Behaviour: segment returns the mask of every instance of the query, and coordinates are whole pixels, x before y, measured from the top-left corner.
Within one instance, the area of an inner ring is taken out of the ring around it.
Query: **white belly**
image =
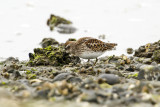
[[[78,55],[80,58],[87,59],[93,59],[98,57],[102,55],[104,52],[83,52],[82,54]]]

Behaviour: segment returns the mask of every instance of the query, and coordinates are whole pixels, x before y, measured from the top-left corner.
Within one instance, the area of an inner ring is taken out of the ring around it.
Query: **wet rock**
[[[129,54],[133,54],[134,50],[131,48],[127,48],[127,53]]]
[[[26,78],[29,79],[36,79],[36,74],[28,74]]]
[[[160,50],[155,50],[153,54],[152,59],[153,60],[160,63]]]
[[[32,84],[35,83],[39,83],[43,82],[39,79],[34,79],[30,80],[31,85]]]
[[[6,73],[1,73],[2,76],[8,79],[9,79],[10,75],[8,72],[4,72]]]
[[[60,73],[60,74],[54,77],[53,81],[61,81],[68,78],[70,75],[71,77],[71,73]]]
[[[53,45],[57,45],[58,46],[59,45],[58,41],[54,40],[56,39],[50,38],[44,38],[40,44],[41,44],[42,48],[46,48],[48,46]]]
[[[138,78],[141,79],[154,80],[160,80],[160,68],[158,66],[148,65],[144,65],[140,67],[140,71],[138,75]]]
[[[61,17],[51,14],[49,19],[47,20],[47,24],[50,28],[51,31],[55,29],[54,28],[58,26],[60,24],[71,24],[72,22]]]
[[[86,78],[82,83],[80,87],[82,89],[84,89],[91,90],[89,89],[93,90],[97,88],[99,88],[99,86],[94,82],[92,78]]]
[[[138,79],[140,80],[145,79],[144,74],[145,76],[145,71],[143,70],[141,70],[138,75]]]
[[[18,79],[16,78],[21,77],[21,73],[20,75],[19,71],[14,71],[13,75],[11,76],[15,78],[13,79]]]
[[[151,58],[145,58],[142,63],[147,64],[151,64],[152,62]]]
[[[49,46],[45,48],[36,48],[34,49],[34,53],[35,54],[31,55],[35,57],[30,57],[30,59],[28,63],[29,66],[35,66],[46,65],[59,66],[71,63],[71,61],[74,65],[75,64],[80,62],[80,58],[75,56],[70,56],[67,52],[66,54],[64,47],[62,46],[58,46],[58,47],[51,45],[53,46]]]
[[[50,91],[50,89],[44,89],[46,90],[42,90],[38,91],[36,97],[39,98],[48,98],[48,94]]]
[[[131,65],[127,67],[126,70],[127,71],[134,72],[135,70],[135,66],[133,65]]]
[[[104,103],[104,102],[107,97],[107,94],[106,96],[104,91],[102,95],[102,93],[99,93],[93,90],[94,91],[89,90],[85,90],[80,96],[79,98],[81,101],[85,101],[93,103],[97,103],[101,104]]]
[[[37,95],[37,97],[40,96],[43,98],[43,97],[45,98],[49,98],[55,96],[63,96],[63,98],[71,99],[75,97],[80,94],[80,92],[78,88],[76,88],[78,87],[70,83],[68,83],[64,80],[65,81],[57,81],[53,83],[44,83],[40,89],[40,90]]]
[[[112,85],[116,84],[120,82],[120,78],[117,76],[113,74],[101,74],[100,76],[99,74],[98,81],[101,82],[105,82],[111,85]]]
[[[160,63],[159,58],[160,60],[160,53],[159,55],[160,51],[159,53],[160,47],[160,40],[158,41],[153,43],[149,43],[140,47],[138,47],[140,48],[136,50],[134,56],[141,57],[152,58],[152,60],[157,62]]]
[[[151,65],[156,66],[158,65],[155,61],[151,63]]]
[[[5,66],[1,69],[3,69],[3,72],[13,73],[14,71],[18,70],[23,66],[20,64],[16,64],[18,63],[10,62],[12,63],[7,63],[3,65]]]
[[[67,79],[67,82],[74,83],[81,83],[83,81],[78,77],[71,77]]]
[[[102,83],[101,85],[100,83],[100,87],[103,89],[108,88],[106,89],[111,88],[112,88],[112,86],[106,83]]]
[[[130,74],[126,77],[129,78],[133,78],[137,79],[138,75],[138,73],[136,72],[134,72]]]
[[[13,57],[11,57],[7,58],[4,62],[3,60],[2,63],[7,63],[12,62],[16,63],[20,61],[18,59]]]

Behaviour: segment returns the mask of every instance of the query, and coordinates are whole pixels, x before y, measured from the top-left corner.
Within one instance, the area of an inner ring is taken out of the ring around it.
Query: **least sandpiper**
[[[71,54],[73,54],[79,57],[84,59],[88,59],[88,62],[90,59],[94,59],[96,58],[96,60],[95,65],[98,59],[97,58],[98,57],[104,53],[106,52],[104,51],[113,50],[115,47],[116,46],[118,45],[115,43],[107,43],[103,42],[100,40],[90,37],[83,37],[76,41],[68,41],[65,43],[65,47],[66,51],[67,52]]]

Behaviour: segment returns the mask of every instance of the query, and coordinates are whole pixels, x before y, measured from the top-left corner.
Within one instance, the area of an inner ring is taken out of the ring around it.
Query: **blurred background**
[[[104,56],[106,55],[115,54],[117,55],[126,54],[126,48],[130,47],[136,49],[141,45],[154,42],[160,40],[160,0],[5,0],[1,0],[0,5],[0,52],[0,56],[1,60],[10,56],[17,57],[21,60],[28,60],[28,53],[33,52],[33,48],[40,47],[39,43],[41,42],[43,38],[50,37],[54,38],[60,42],[64,42],[70,38],[75,38],[77,39],[81,37],[89,36],[97,38],[101,35],[105,35],[104,42],[114,42],[118,44],[116,51],[106,52]],[[52,13],[65,18],[73,22],[73,26],[78,30],[74,33],[70,34],[62,34],[55,31],[51,32],[49,28],[46,23]]]

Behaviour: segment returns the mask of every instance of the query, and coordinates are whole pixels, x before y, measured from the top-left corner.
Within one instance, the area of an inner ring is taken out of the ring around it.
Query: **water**
[[[103,34],[106,35],[106,39],[102,41],[109,42],[107,41],[118,43],[117,50],[112,52],[107,52],[102,56],[114,54],[119,55],[126,54],[126,48],[131,47],[135,49],[142,45],[150,42],[154,42],[160,39],[160,1],[158,0],[4,0],[0,2],[0,38],[0,59],[6,58],[10,56],[18,57],[21,60],[28,60],[28,53],[33,52],[33,48],[41,46],[39,44],[42,39],[46,37],[50,37],[54,38],[60,42],[64,42],[70,37],[79,39],[77,38],[88,36],[98,38],[98,36]],[[57,15],[61,16],[72,21],[74,26],[79,30],[73,34],[60,34],[56,32],[51,32],[46,24],[46,20],[49,18],[51,13]]]

